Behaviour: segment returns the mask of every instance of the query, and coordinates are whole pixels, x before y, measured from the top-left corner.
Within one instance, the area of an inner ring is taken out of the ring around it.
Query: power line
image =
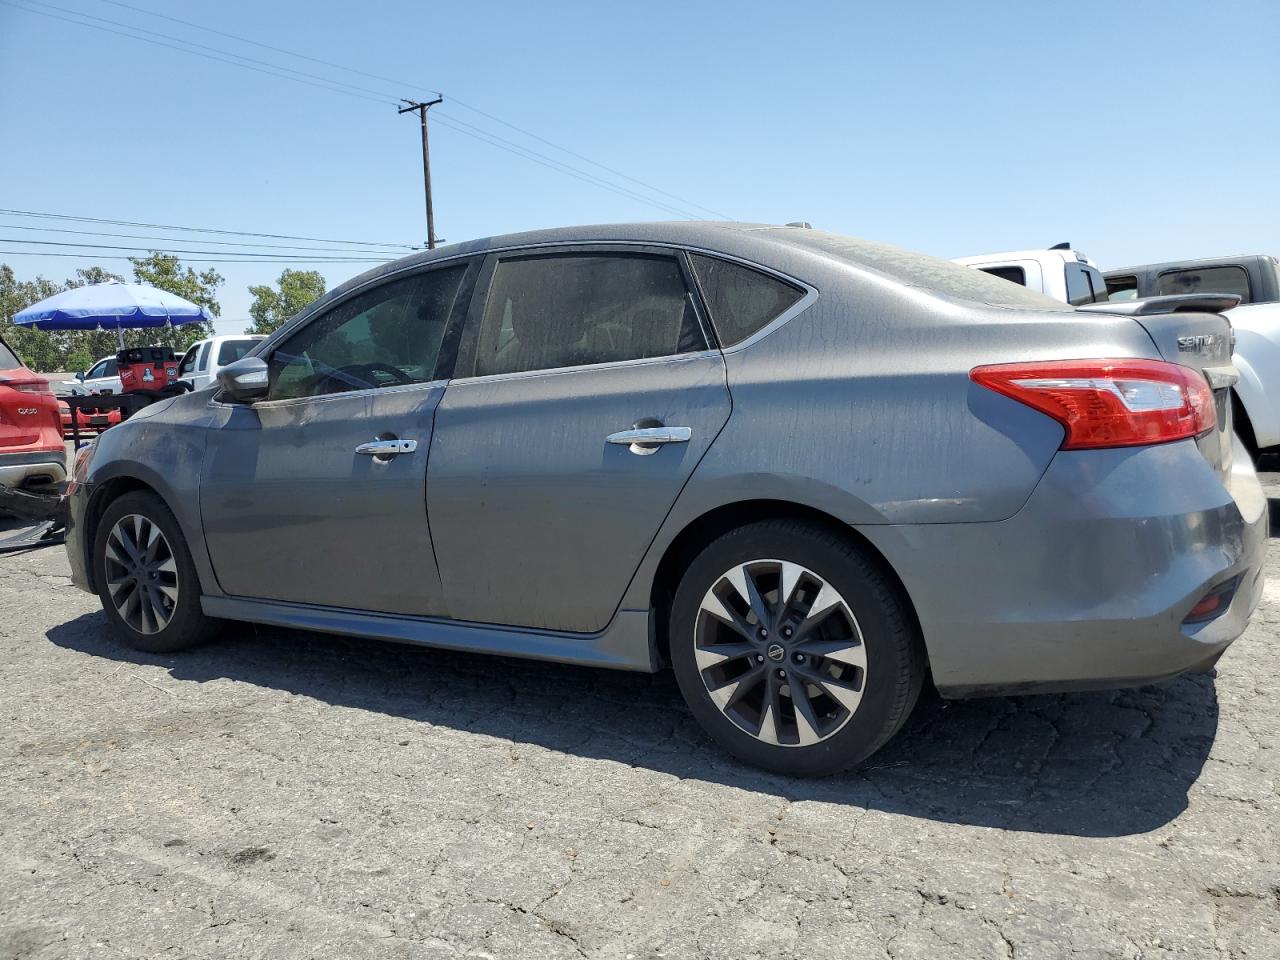
[[[185,260],[191,263],[245,263],[268,264],[293,264],[322,263],[329,265],[391,262],[388,260],[362,260],[358,259],[323,261],[306,258],[249,260],[232,258],[220,259],[213,259],[198,257],[189,257]],[[0,250],[0,256],[68,257],[89,260],[127,260],[146,259],[124,255],[15,250]]]
[[[203,25],[198,23],[115,0],[99,0],[104,3],[148,16],[155,17],[243,43],[371,79],[411,88],[415,86],[401,80],[367,72],[339,63],[323,59]],[[448,98],[450,102],[537,141],[670,199],[723,219],[734,219],[727,215],[664,190],[592,159],[527,129],[523,128],[461,100],[451,93]],[[443,96],[442,91],[432,91],[434,96]]]
[[[18,224],[0,224],[0,228],[8,230],[18,230],[48,233],[69,234],[111,238],[160,241],[185,243],[191,240],[182,238],[148,235],[127,234],[89,230],[80,230],[55,226],[34,226]],[[218,246],[241,247],[340,253],[382,253],[383,251],[367,248],[316,247],[291,244],[256,243],[247,241],[219,241],[200,237],[199,242]]]
[[[157,251],[156,245],[140,246],[62,241],[35,240],[7,237],[0,237],[0,242],[17,242],[41,246],[74,247],[89,249],[100,249],[146,251]],[[232,253],[247,258],[246,263],[258,258],[280,257],[285,255],[270,253],[256,253],[241,251],[218,251],[165,247],[162,251],[175,254],[223,254]],[[370,257],[362,258],[335,256],[325,256],[311,257],[299,255],[300,258],[309,262],[321,262],[340,259],[348,261],[360,259],[379,262],[385,262],[394,258],[384,257]]]
[[[359,246],[393,248],[413,251],[422,248],[408,244],[336,239],[210,228],[128,221],[5,208],[0,208],[0,214],[26,217],[144,228],[224,235],[257,237],[255,238],[300,240],[312,242],[355,244]]]
[[[279,78],[384,105],[390,101],[351,91],[251,65],[246,63],[168,43],[89,22],[21,5],[11,0],[0,0],[0,2],[23,11],[87,27],[105,32],[228,64]],[[181,44],[189,42],[170,37]],[[279,66],[278,71],[291,69]],[[140,29],[121,24],[128,29]]]

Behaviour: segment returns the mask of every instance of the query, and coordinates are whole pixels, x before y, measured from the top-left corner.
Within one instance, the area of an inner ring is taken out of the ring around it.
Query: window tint
[[[742,265],[706,256],[691,254],[690,259],[721,345],[727,347],[746,339],[774,320],[802,298],[804,292],[791,285]]]
[[[199,349],[199,344],[191,347],[183,357],[180,363],[178,372],[180,376],[186,375],[194,370]]]
[[[204,372],[208,370],[209,364],[209,360],[212,344],[211,342],[205,342],[201,348],[197,366],[200,372]]]
[[[1242,297],[1242,303],[1250,303],[1250,292],[1247,273],[1243,268],[1235,266],[1224,266],[1199,269],[1186,269],[1171,271],[1161,274],[1157,281],[1157,295],[1205,293],[1236,294]]]
[[[1067,295],[1068,301],[1071,305],[1076,306],[1094,302],[1094,293],[1087,270],[1081,263],[1065,263]]]
[[[241,359],[260,341],[250,339],[224,341],[220,346],[217,357],[217,365],[224,366]]]
[[[311,321],[272,352],[269,361],[269,400],[305,397],[431,381],[443,336],[466,267],[460,266],[424,273],[383,284],[347,300]]]
[[[479,331],[474,370],[475,375],[501,374],[663,356],[705,348],[679,265],[674,259],[654,255],[558,255],[500,260],[491,282]]]
[[[14,369],[24,366],[13,352],[0,340],[0,369]]]
[[[983,272],[1020,285],[1025,287],[1027,285],[1025,268],[1014,266],[1000,266],[998,267],[984,267],[978,268]]]
[[[1137,290],[1138,284],[1136,276],[1117,276],[1106,278],[1105,283],[1109,301],[1133,300],[1137,298]]]

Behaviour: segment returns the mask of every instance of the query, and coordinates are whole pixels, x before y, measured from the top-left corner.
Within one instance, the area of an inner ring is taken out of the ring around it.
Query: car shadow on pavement
[[[1160,685],[1129,691],[945,701],[926,693],[903,732],[858,770],[828,779],[806,780],[770,775],[735,761],[708,740],[687,711],[670,672],[648,675],[462,653],[238,624],[213,644],[175,656],[138,654],[112,639],[102,614],[94,612],[49,630],[47,638],[60,647],[115,661],[163,666],[175,680],[196,683],[225,678],[339,705],[500,738],[801,801],[847,804],[941,821],[1037,832],[1100,837],[1148,832],[1170,821],[1187,807],[1187,792],[1199,775],[1216,735],[1218,706],[1212,675],[1188,676]]]

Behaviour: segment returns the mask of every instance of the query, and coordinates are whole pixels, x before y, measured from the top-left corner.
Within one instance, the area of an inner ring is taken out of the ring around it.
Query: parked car
[[[261,335],[242,335],[238,336],[217,336],[200,341],[190,347],[181,360],[178,373],[181,382],[187,383],[192,390],[198,390],[208,386],[214,382],[218,371],[223,367],[244,357],[265,337]]]
[[[0,339],[0,485],[15,489],[29,489],[63,481],[66,475],[66,459],[57,402],[47,380],[27,368],[12,350]]]
[[[1236,336],[1235,363],[1241,378],[1234,388],[1236,428],[1254,452],[1280,447],[1280,265],[1274,256],[1254,255],[1151,264],[1106,271],[1104,275],[1112,301],[1178,294],[1224,294],[1240,296],[1240,305],[1227,313]]]
[[[1075,306],[1108,300],[1108,291],[1102,274],[1086,256],[1070,247],[1067,242],[1042,250],[1027,250],[959,258],[955,262],[1018,284]]]
[[[122,383],[119,374],[118,360],[115,354],[101,359],[86,371],[76,377],[89,393],[108,394],[119,394],[122,390]]]
[[[248,621],[443,647],[651,672],[669,663],[692,712],[718,743],[746,760],[786,774],[820,774],[854,765],[884,744],[906,720],[928,675],[944,697],[1134,685],[1208,668],[1241,632],[1260,597],[1267,504],[1251,463],[1231,434],[1229,326],[1218,314],[1188,313],[1134,317],[1082,312],[975,270],[879,244],[801,228],[679,223],[548,230],[447,246],[380,267],[336,288],[219,375],[219,389],[159,401],[103,435],[76,459],[66,542],[75,584],[100,596],[108,621],[125,643],[150,652],[174,651],[210,638],[220,620]]]
[[[81,433],[96,432],[118,424],[122,421],[121,411],[117,408],[82,408],[77,412],[78,428]],[[76,432],[71,407],[65,400],[59,398],[58,403],[64,438],[72,438]]]

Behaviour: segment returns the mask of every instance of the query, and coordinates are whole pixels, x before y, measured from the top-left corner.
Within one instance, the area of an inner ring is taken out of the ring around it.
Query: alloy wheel
[[[171,546],[157,524],[140,514],[129,514],[119,519],[106,539],[104,563],[105,577],[111,600],[117,613],[128,626],[139,633],[148,635],[158,633],[168,625],[175,611],[179,595],[179,587],[176,560]]]
[[[694,654],[700,677],[713,702],[731,722],[764,743],[780,746],[810,746],[831,737],[846,725],[858,708],[866,685],[867,663],[863,634],[852,611],[838,591],[814,571],[791,561],[759,558],[730,568],[714,582],[701,603],[695,628]]]

